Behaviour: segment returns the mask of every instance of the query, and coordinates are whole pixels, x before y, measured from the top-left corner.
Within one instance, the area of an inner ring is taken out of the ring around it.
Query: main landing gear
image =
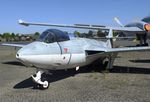
[[[141,42],[135,46],[137,46],[139,47],[140,46],[148,46],[147,39],[147,33],[143,34],[138,34],[136,35],[138,40]]]
[[[33,80],[37,85],[38,88],[43,89],[47,89],[49,86],[49,82],[45,80],[42,80],[42,74],[45,72],[43,71],[38,71],[37,73],[31,76]]]

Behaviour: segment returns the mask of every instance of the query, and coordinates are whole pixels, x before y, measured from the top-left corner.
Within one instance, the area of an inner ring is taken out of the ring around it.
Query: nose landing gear
[[[49,85],[49,82],[45,80],[42,80],[42,74],[45,72],[43,71],[38,71],[37,73],[31,76],[34,82],[37,83],[37,87],[41,89],[48,89]]]

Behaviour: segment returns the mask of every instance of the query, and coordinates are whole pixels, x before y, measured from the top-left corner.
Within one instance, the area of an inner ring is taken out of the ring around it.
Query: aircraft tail
[[[114,30],[110,29],[108,35],[107,37],[106,35],[107,40],[106,45],[110,48],[114,47],[113,46],[113,31]]]

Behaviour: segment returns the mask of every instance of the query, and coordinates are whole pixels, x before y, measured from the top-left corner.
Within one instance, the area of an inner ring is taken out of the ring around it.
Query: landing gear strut
[[[137,39],[141,42],[135,46],[148,46],[147,39],[147,33],[143,34],[137,34]]]
[[[112,54],[107,57],[107,58],[103,60],[103,64],[106,68],[107,69],[109,70],[113,68],[113,64],[115,60],[115,58],[116,58],[118,53],[112,53]]]
[[[42,80],[42,74],[45,72],[43,71],[38,71],[36,74],[31,76],[34,82],[38,84],[36,85],[40,86],[38,87],[42,89],[47,89],[49,86],[49,82],[45,80]]]

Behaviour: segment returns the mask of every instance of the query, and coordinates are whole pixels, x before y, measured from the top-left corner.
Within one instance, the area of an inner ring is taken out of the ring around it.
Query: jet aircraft
[[[146,40],[147,40],[147,34],[150,33],[150,23],[149,25],[150,21],[150,16],[147,16],[143,18],[144,19],[134,21],[125,25],[124,26],[116,16],[114,19],[120,27],[136,27],[141,29],[142,30],[144,31],[142,32],[130,32],[122,31],[125,36],[134,36],[136,33],[136,40],[137,38],[140,42],[141,43],[136,46],[148,46],[148,44]]]
[[[129,32],[137,32],[142,33],[140,32],[145,32],[144,30],[137,27],[109,27],[107,26],[89,25],[78,24],[74,25],[66,25],[54,24],[40,23],[24,22],[26,21],[19,20],[19,24],[27,26],[32,25],[46,26],[63,27],[75,28],[90,29],[97,30],[104,29],[109,30],[109,33],[107,37],[106,35],[107,41],[98,41],[94,39],[72,37],[68,35],[62,31],[57,29],[49,29],[43,32],[40,36],[38,40],[31,43],[27,45],[2,43],[4,44],[1,45],[18,47],[22,48],[17,52],[16,57],[20,62],[27,66],[29,66],[37,68],[37,72],[33,75],[31,76],[34,82],[38,85],[43,89],[47,89],[49,86],[49,82],[46,80],[42,80],[42,74],[46,72],[48,70],[57,70],[75,68],[77,71],[80,67],[88,65],[96,61],[98,61],[101,63],[106,64],[106,68],[110,69],[113,68],[113,63],[118,54],[119,53],[123,52],[140,51],[149,51],[150,47],[148,46],[136,47],[114,48],[113,45],[113,30]]]

